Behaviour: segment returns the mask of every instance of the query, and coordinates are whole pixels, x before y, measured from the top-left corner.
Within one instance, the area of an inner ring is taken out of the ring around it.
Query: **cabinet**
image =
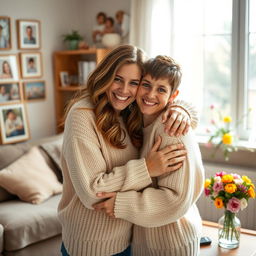
[[[61,85],[60,72],[67,71],[69,75],[74,76],[74,75],[78,76],[78,61],[96,61],[98,64],[103,58],[108,50],[106,49],[98,49],[94,48],[94,49],[79,50],[59,51],[54,52],[54,64],[55,96],[55,102],[56,124],[56,129],[57,133],[63,132],[63,125],[61,125],[63,121],[64,113],[65,108],[68,102],[81,87],[77,84],[69,86],[65,86],[65,87]]]

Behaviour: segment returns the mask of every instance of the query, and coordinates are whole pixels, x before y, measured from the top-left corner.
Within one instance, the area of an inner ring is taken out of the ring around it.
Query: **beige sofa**
[[[22,201],[18,197],[11,194],[1,187],[0,188],[0,256],[6,255],[11,256],[51,256],[60,255],[61,235],[61,226],[57,217],[57,208],[61,195],[54,195],[45,201],[39,204],[34,204]],[[22,143],[14,145],[6,145],[0,146],[0,171],[10,164],[26,154],[32,146],[37,146],[39,149],[47,164],[54,172],[60,182],[62,182],[61,172],[59,166],[59,161],[62,139],[62,135],[61,135],[26,143]]]

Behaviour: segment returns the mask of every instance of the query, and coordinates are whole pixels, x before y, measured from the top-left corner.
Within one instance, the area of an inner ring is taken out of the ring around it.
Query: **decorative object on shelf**
[[[29,138],[29,127],[27,119],[27,117],[24,104],[9,104],[4,106],[0,106],[0,115],[1,137],[1,141],[3,144],[14,143],[21,141],[28,140]]]
[[[7,50],[11,49],[11,26],[10,17],[4,16],[0,16],[0,50]]]
[[[22,78],[38,78],[42,76],[42,57],[40,52],[28,52],[26,53],[20,53],[21,65],[22,74]]]
[[[219,222],[219,232],[218,236],[219,246],[229,249],[235,248],[239,246],[240,232],[240,227],[241,227],[239,219],[234,215],[241,210],[245,209],[247,206],[249,198],[255,198],[255,187],[251,180],[246,176],[241,176],[237,174],[228,174],[224,172],[217,172],[215,176],[205,180],[204,188],[204,192],[207,197],[210,196],[211,200],[213,200],[216,208],[225,208],[224,216],[220,218]]]
[[[70,50],[74,50],[78,49],[79,43],[79,42],[83,40],[83,38],[79,33],[77,30],[71,30],[73,31],[69,34],[67,34],[63,35],[64,41],[64,42],[68,42],[68,47]]]
[[[24,93],[25,99],[29,101],[40,100],[44,100],[46,97],[45,82],[43,81],[33,81],[29,82],[25,82],[23,83],[24,87]]]
[[[117,33],[107,33],[102,36],[102,43],[104,47],[110,48],[118,46],[121,42],[121,36]]]
[[[229,161],[229,153],[236,151],[237,151],[237,147],[235,145],[236,143],[235,138],[238,139],[238,136],[233,136],[235,135],[235,131],[238,126],[248,114],[251,111],[250,108],[246,114],[242,116],[242,118],[235,123],[231,129],[232,117],[230,116],[223,116],[221,112],[217,110],[216,109],[214,105],[211,105],[210,108],[212,112],[212,116],[216,117],[217,115],[218,120],[213,119],[211,120],[211,124],[213,127],[213,129],[207,129],[207,133],[208,133],[212,134],[209,139],[206,147],[210,147],[214,146],[215,148],[214,153],[213,151],[212,157],[214,157],[218,149],[222,150],[224,155],[225,161]]]
[[[21,49],[39,49],[41,44],[40,33],[41,33],[40,28],[40,21],[36,20],[17,20],[18,34],[18,48]]]
[[[61,86],[64,87],[69,86],[70,84],[69,79],[69,75],[67,71],[61,71],[60,74],[60,78]]]
[[[14,54],[10,54],[12,55],[0,55],[0,83],[18,82],[19,80],[19,70],[17,62],[17,56]]]
[[[21,101],[22,97],[21,88],[21,84],[17,82],[16,83],[12,83],[0,84],[0,105],[3,104],[9,103],[13,103]]]

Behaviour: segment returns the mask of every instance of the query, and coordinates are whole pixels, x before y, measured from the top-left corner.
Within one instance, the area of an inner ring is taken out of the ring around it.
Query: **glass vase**
[[[218,243],[220,247],[228,249],[233,249],[238,247],[239,246],[240,236],[240,231],[241,225],[240,220],[234,215],[236,214],[231,212],[227,210],[226,209],[224,216],[221,217],[218,222]]]

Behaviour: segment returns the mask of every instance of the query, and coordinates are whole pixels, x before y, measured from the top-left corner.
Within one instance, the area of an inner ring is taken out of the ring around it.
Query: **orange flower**
[[[210,185],[211,181],[210,179],[206,179],[204,184],[204,188],[206,188]]]
[[[227,175],[223,175],[222,178],[222,182],[225,183],[231,183],[233,180],[233,176],[229,174],[225,174]]]
[[[222,208],[224,204],[223,205],[223,200],[220,198],[216,198],[214,202],[214,203],[217,209],[218,208]]]
[[[226,184],[225,187],[225,191],[232,194],[233,193],[237,190],[237,186],[234,184]]]
[[[227,144],[228,145],[232,144],[233,140],[233,136],[231,134],[227,133],[226,133],[222,136],[222,140],[223,144]]]
[[[251,198],[255,198],[255,193],[254,189],[250,187],[248,190],[248,194]]]

